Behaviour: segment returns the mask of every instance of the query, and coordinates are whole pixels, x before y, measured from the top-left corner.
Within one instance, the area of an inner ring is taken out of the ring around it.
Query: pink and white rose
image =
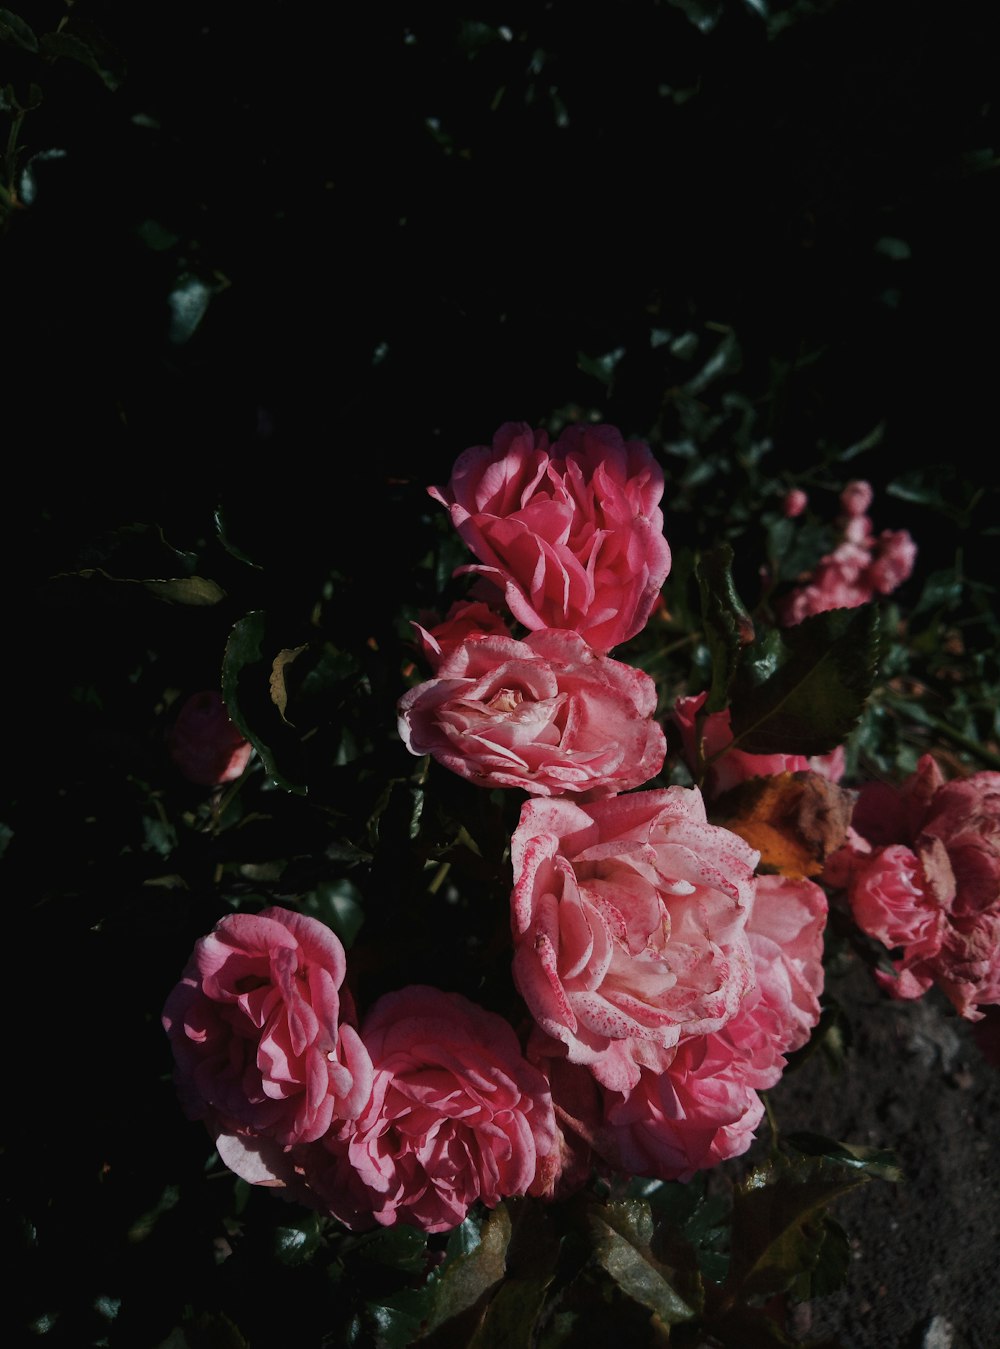
[[[896,998],[916,998],[936,983],[966,1020],[982,1020],[982,1006],[1000,1003],[1000,772],[981,772],[946,783],[934,758],[924,755],[914,773],[898,790],[881,783],[862,788],[854,811],[850,841],[828,866],[829,877],[846,887],[851,910],[858,925],[894,953],[895,977],[876,971],[879,982]]]
[[[428,1232],[445,1231],[461,1223],[475,1202],[494,1208],[504,1197],[526,1194],[557,1145],[549,1085],[543,1074],[525,1059],[512,1026],[503,1018],[457,994],[415,984],[380,998],[364,1020],[363,1037],[375,1069],[370,1101],[350,1131],[328,1148],[329,1165],[336,1173],[327,1180],[340,1213],[352,1205],[382,1226],[405,1222]],[[319,1192],[324,1184],[313,1153],[311,1182]]]
[[[753,905],[758,854],[734,833],[708,823],[700,791],[673,787],[632,793],[583,805],[564,799],[527,801],[512,839],[514,980],[540,1029],[565,1045],[570,1063],[586,1066],[605,1087],[626,1092],[637,1086],[642,1068],[660,1071],[669,1064],[680,1038],[718,1030],[736,1014],[753,981],[753,959],[746,928]]]
[[[276,1150],[319,1139],[339,1122],[356,1117],[368,1101],[372,1084],[371,1060],[354,1026],[353,1000],[343,985],[346,966],[344,948],[335,934],[317,919],[273,906],[257,914],[235,913],[222,918],[208,935],[199,939],[182,977],[166,1001],[161,1019],[173,1049],[178,1094],[188,1118],[203,1119],[216,1137],[224,1159],[253,1154],[276,1155]]]
[[[825,891],[809,880],[761,875],[748,931],[756,979],[734,1016],[717,1031],[683,1037],[667,1067],[659,1071],[644,1066],[634,1087],[611,1091],[583,1067],[568,1061],[565,1044],[537,1032],[528,1050],[549,1074],[557,1117],[567,1140],[589,1148],[594,1156],[614,1170],[634,1175],[685,1181],[699,1171],[746,1152],[764,1113],[759,1091],[775,1086],[786,1066],[786,1055],[805,1044],[819,1019],[823,977],[822,955],[827,909]]]
[[[459,455],[447,486],[428,488],[430,495],[449,510],[453,524],[480,563],[460,570],[484,574],[503,587],[510,610],[526,629],[566,629],[579,633],[593,649],[603,653],[635,636],[645,625],[670,566],[670,550],[662,531],[663,472],[645,443],[625,440],[616,428],[605,425],[570,425],[551,446],[546,431],[511,421],[498,428],[491,446],[474,446]]]
[[[712,799],[749,778],[790,772],[813,771],[833,782],[840,782],[845,766],[844,748],[839,746],[827,755],[807,757],[795,754],[750,754],[734,746],[729,708],[697,718],[709,694],[705,691],[696,695],[678,698],[671,717],[681,733],[683,756],[693,775],[703,763],[706,768],[704,788]]]
[[[660,772],[667,748],[662,728],[653,718],[657,699],[655,682],[639,668],[596,655],[577,634],[559,631],[531,633],[523,642],[509,637],[485,636],[463,642],[442,663],[435,678],[412,687],[398,702],[398,732],[409,750],[416,755],[429,754],[452,771],[483,787],[516,787],[536,795],[580,794],[593,799],[639,786]]]
[[[181,707],[168,734],[167,747],[169,755],[180,772],[192,782],[209,786],[221,785],[239,778],[245,769],[254,749],[230,719],[222,694],[215,690],[206,690],[191,695]]]

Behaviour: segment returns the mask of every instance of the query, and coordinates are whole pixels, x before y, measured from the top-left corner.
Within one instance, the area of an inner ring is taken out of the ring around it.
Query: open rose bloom
[[[640,785],[659,773],[665,754],[665,735],[653,716],[657,704],[654,680],[635,667],[596,655],[577,634],[559,631],[531,633],[525,640],[486,635],[460,643],[441,664],[436,677],[409,690],[398,702],[398,726],[401,737],[413,755],[428,754],[456,773],[483,787],[516,787],[536,795],[582,794],[589,797],[604,796]]]
[[[845,886],[853,916],[861,928],[892,951],[896,977],[877,972],[878,981],[896,998],[915,998],[937,984],[965,1019],[982,1019],[981,1006],[1000,1003],[1000,772],[982,772],[946,783],[935,759],[925,754],[914,773],[898,790],[886,784],[874,784],[862,789],[854,811],[850,841],[828,868],[830,879]]]
[[[566,629],[579,633],[596,652],[607,652],[643,629],[667,575],[671,559],[659,504],[664,485],[662,471],[645,443],[625,440],[612,426],[571,425],[550,445],[547,433],[513,421],[498,429],[491,446],[472,447],[458,457],[448,485],[429,489],[430,495],[449,509],[454,526],[480,564],[463,569],[483,574],[502,588],[512,614],[526,629]]]
[[[698,790],[675,787],[632,793],[585,805],[563,799],[527,801],[512,839],[514,979],[539,1028],[564,1045],[570,1063],[584,1065],[603,1086],[620,1092],[635,1088],[643,1069],[659,1072],[669,1065],[681,1037],[719,1030],[734,1016],[754,981],[752,953],[746,929],[753,905],[757,854],[738,836],[707,822],[703,800]]]
[[[548,1079],[525,1059],[512,1026],[502,1018],[459,995],[416,984],[381,997],[364,1020],[363,1035],[374,1065],[373,1090],[361,1117],[342,1135],[331,1139],[324,1150],[305,1150],[305,1175],[317,1194],[324,1195],[332,1212],[348,1216],[353,1227],[407,1223],[428,1232],[445,1231],[461,1223],[475,1201],[492,1208],[504,1197],[527,1194],[541,1168],[551,1167],[557,1138]]]
[[[367,1103],[372,1085],[371,1059],[353,1025],[354,1009],[349,993],[342,988],[346,965],[344,950],[336,935],[316,919],[274,906],[257,914],[229,914],[198,942],[182,978],[165,1001],[162,1019],[174,1053],[176,1079],[181,1102],[189,1118],[205,1120],[228,1166],[258,1183],[266,1175],[269,1157],[275,1163],[283,1151],[295,1145],[315,1141],[343,1121],[355,1117]]]
[[[730,1018],[716,1030],[684,1034],[659,1068],[642,1067],[634,1084],[612,1089],[585,1066],[575,1063],[567,1045],[538,1030],[531,1040],[530,1052],[549,1074],[556,1111],[574,1169],[555,1182],[555,1192],[567,1192],[585,1172],[585,1156],[618,1172],[670,1180],[689,1180],[695,1172],[744,1153],[750,1145],[765,1109],[758,1093],[775,1085],[787,1064],[786,1055],[805,1044],[819,1019],[823,978],[822,955],[827,909],[826,893],[810,880],[761,875],[746,929],[754,978]]]

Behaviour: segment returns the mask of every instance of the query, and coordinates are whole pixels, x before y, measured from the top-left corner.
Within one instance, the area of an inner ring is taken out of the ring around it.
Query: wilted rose
[[[461,570],[483,573],[503,587],[511,613],[528,629],[566,629],[579,633],[594,650],[605,653],[642,630],[670,568],[670,551],[664,535],[660,504],[664,483],[662,470],[644,442],[624,440],[616,428],[605,425],[572,425],[550,446],[547,433],[513,421],[501,426],[490,445],[470,448],[458,457],[448,485],[428,488],[430,495],[449,509],[454,526],[480,563]]]
[[[506,1020],[459,995],[416,984],[381,997],[364,1020],[363,1037],[374,1066],[374,1082],[369,1103],[346,1138],[332,1147],[331,1164],[340,1168],[339,1184],[357,1206],[366,1203],[371,1217],[382,1226],[405,1222],[432,1233],[458,1226],[477,1200],[492,1209],[504,1197],[528,1193],[540,1166],[555,1148],[555,1124],[547,1079],[523,1057],[514,1029]],[[353,1171],[349,1182],[342,1173],[345,1164]]]
[[[230,720],[221,692],[206,689],[190,696],[180,709],[168,735],[167,746],[171,758],[181,773],[191,781],[204,785],[219,785],[240,778],[252,753],[252,746]]]
[[[646,782],[661,769],[665,755],[665,735],[653,716],[656,705],[655,682],[639,668],[596,655],[577,634],[550,630],[531,634],[522,642],[509,637],[485,636],[461,643],[439,667],[437,677],[409,689],[398,702],[398,732],[413,755],[429,754],[457,774],[485,787],[516,787],[537,795],[585,794],[589,799],[626,790]]]
[[[624,1091],[637,1085],[641,1066],[659,1070],[668,1064],[681,1037],[719,1029],[736,1013],[753,980],[752,956],[745,928],[753,905],[756,853],[738,836],[707,822],[703,800],[697,789],[671,788],[630,793],[585,805],[565,800],[528,800],[510,845],[513,866],[512,923],[515,946],[513,978],[540,1028],[566,1046],[570,1062],[585,1065],[605,1087]]]
[[[892,951],[896,976],[875,972],[880,983],[896,998],[918,998],[936,983],[966,1020],[982,1019],[980,1006],[1000,1003],[1000,772],[981,772],[946,783],[934,758],[924,755],[915,772],[898,790],[880,783],[862,789],[853,814],[851,839],[841,854],[832,860],[829,875],[846,886],[852,914],[860,927]]]
[[[182,977],[167,999],[161,1018],[174,1052],[178,1097],[190,1119],[203,1119],[215,1135],[261,1137],[282,1148],[319,1139],[335,1122],[355,1117],[367,1102],[372,1082],[371,1060],[353,1025],[354,1004],[343,984],[346,965],[344,949],[336,935],[316,919],[274,906],[257,914],[235,913],[221,919],[210,934],[199,939]]]

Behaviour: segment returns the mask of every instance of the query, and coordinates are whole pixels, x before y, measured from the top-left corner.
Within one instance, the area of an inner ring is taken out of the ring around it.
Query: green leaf
[[[376,1334],[375,1343],[378,1349],[406,1349],[416,1341],[422,1324],[432,1303],[432,1289],[426,1285],[419,1289],[404,1288],[390,1295],[370,1301],[366,1306],[366,1312],[374,1326]]]
[[[39,48],[38,41],[33,31],[26,22],[17,15],[6,9],[0,8],[0,41],[10,42],[28,51],[37,52]]]
[[[834,1200],[872,1178],[866,1172],[825,1157],[803,1157],[791,1162],[780,1159],[771,1166],[753,1171],[734,1194],[732,1252],[726,1290],[744,1300],[785,1292],[800,1278],[816,1269],[825,1237],[825,1208]]]
[[[782,1135],[782,1141],[804,1155],[829,1158],[842,1165],[891,1182],[901,1182],[904,1178],[904,1174],[894,1153],[888,1150],[833,1140],[821,1135],[805,1131]]]
[[[719,711],[727,707],[730,683],[736,671],[741,650],[752,642],[755,636],[753,621],[738,595],[732,577],[733,548],[725,544],[699,556],[695,568],[700,590],[702,614],[712,665],[712,682],[704,709],[707,714]]]
[[[436,1285],[434,1307],[424,1331],[429,1334],[446,1322],[475,1306],[480,1298],[503,1279],[506,1271],[506,1255],[511,1236],[511,1219],[506,1205],[502,1203],[485,1219],[479,1244],[467,1254],[459,1256],[445,1266]]]
[[[828,753],[842,743],[857,724],[876,680],[878,653],[878,610],[873,604],[851,609],[840,609],[814,615],[789,628],[770,631],[745,651],[732,689],[731,720],[734,744],[745,752],[760,754],[785,753],[812,755]]]
[[[121,58],[98,33],[80,28],[72,32],[68,27],[58,31],[44,34],[40,42],[41,51],[51,61],[66,58],[79,62],[93,71],[112,92],[119,88],[125,76],[125,66]]]
[[[317,1214],[309,1212],[295,1221],[276,1227],[273,1237],[275,1257],[283,1264],[293,1266],[302,1264],[309,1260],[322,1243],[322,1232]]]
[[[649,1248],[654,1223],[647,1203],[637,1200],[622,1200],[590,1213],[588,1224],[593,1241],[595,1258],[627,1296],[656,1314],[666,1326],[692,1320],[696,1313],[679,1295],[668,1280],[669,1271],[654,1258]]]
[[[213,606],[225,598],[225,591],[213,580],[196,575],[182,578],[144,580],[142,583],[149,592],[169,602],[197,606]]]
[[[426,1234],[406,1224],[399,1224],[392,1227],[378,1229],[351,1239],[351,1250],[367,1262],[410,1273],[421,1271],[425,1266],[427,1241]]]
[[[350,949],[364,921],[364,910],[360,901],[360,892],[348,879],[332,882],[322,882],[313,890],[302,896],[300,906],[303,912],[322,921],[336,933],[346,949]]]

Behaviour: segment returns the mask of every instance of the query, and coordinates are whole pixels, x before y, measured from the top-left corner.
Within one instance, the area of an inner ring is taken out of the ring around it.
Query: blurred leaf
[[[156,1349],[250,1349],[250,1343],[235,1324],[224,1313],[208,1312],[186,1317]]]
[[[173,345],[183,345],[194,335],[207,311],[212,294],[212,288],[199,278],[192,275],[182,275],[167,297],[170,316],[168,339]]]
[[[625,354],[625,347],[619,347],[598,357],[590,357],[579,351],[577,355],[577,365],[582,372],[595,378],[603,384],[606,390],[610,393],[613,383],[616,367]]]
[[[37,52],[39,48],[38,41],[33,31],[26,22],[17,15],[6,9],[0,7],[0,41],[10,42],[28,51]]]
[[[741,649],[754,641],[754,623],[736,591],[732,575],[733,549],[726,544],[721,547],[700,555],[696,565],[696,572],[701,594],[702,617],[712,660],[712,683],[704,709],[706,713],[718,712],[727,706],[729,686],[737,667]]]
[[[366,1305],[366,1312],[375,1329],[375,1344],[378,1349],[406,1349],[415,1342],[418,1337],[421,1325],[433,1303],[433,1290],[428,1284],[418,1289],[405,1288],[386,1296],[369,1301]]]
[[[744,651],[732,690],[731,716],[734,744],[745,752],[760,754],[787,753],[815,755],[828,753],[840,745],[857,724],[876,680],[878,649],[878,611],[873,604],[856,608],[835,610],[808,617],[795,626],[769,632]]]
[[[43,53],[51,62],[61,58],[71,59],[84,65],[94,72],[111,92],[118,89],[125,77],[125,64],[119,54],[115,52],[101,35],[78,24],[73,30],[67,26],[58,31],[43,34],[39,43]]]
[[[721,16],[723,8],[722,0],[668,0],[674,7],[680,9],[694,25],[703,33],[711,32]]]

